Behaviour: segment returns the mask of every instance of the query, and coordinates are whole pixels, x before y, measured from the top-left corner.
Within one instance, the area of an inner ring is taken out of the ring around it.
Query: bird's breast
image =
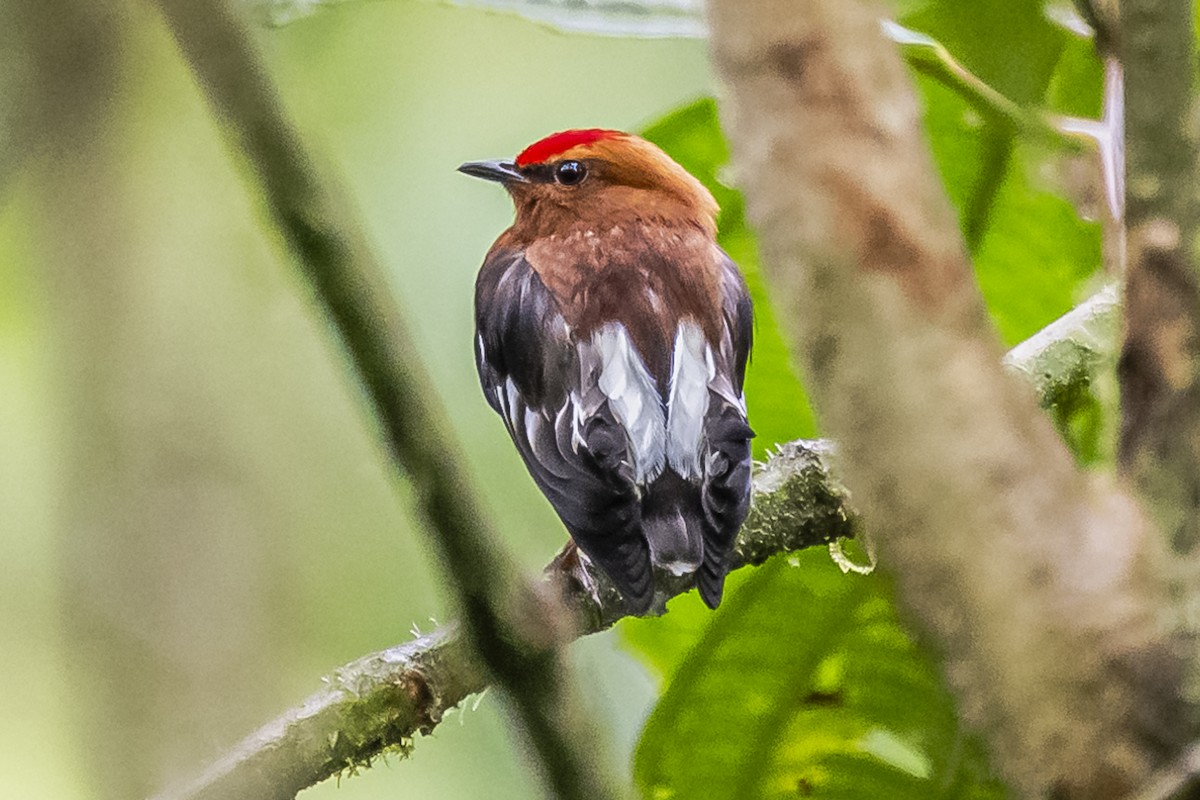
[[[712,239],[701,230],[687,225],[659,225],[636,221],[600,226],[581,226],[560,235],[541,237],[527,247],[526,257],[560,307],[565,319],[582,340],[614,322],[622,326],[664,398],[671,373],[671,357],[680,323],[688,319],[696,324],[711,344],[717,347],[722,334],[719,261],[720,253]]]

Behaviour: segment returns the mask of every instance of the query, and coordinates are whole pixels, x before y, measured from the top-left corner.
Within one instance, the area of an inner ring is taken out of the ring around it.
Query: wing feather
[[[647,610],[652,600],[654,587],[649,548],[642,531],[639,497],[627,435],[597,384],[601,368],[590,355],[590,342],[581,351],[553,296],[521,253],[493,253],[485,263],[476,285],[477,366],[483,390],[493,408],[500,414],[531,476],[555,509],[578,546],[612,578],[635,613]]]
[[[709,404],[704,423],[706,448],[701,496],[703,516],[704,559],[697,576],[697,585],[705,603],[714,609],[720,603],[730,553],[737,533],[749,512],[751,491],[751,440],[754,434],[747,421],[744,393],[744,377],[752,346],[753,330],[752,304],[745,282],[731,261],[725,256],[722,273],[722,304],[724,331],[716,356],[715,373],[709,384]]]

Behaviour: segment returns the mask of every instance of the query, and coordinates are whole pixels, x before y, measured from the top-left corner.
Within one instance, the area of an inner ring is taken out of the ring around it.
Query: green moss
[[[815,442],[794,442],[783,445],[758,471],[754,501],[736,549],[737,556],[743,563],[760,564],[773,554],[827,544],[839,538],[854,536],[854,525],[846,491],[832,476],[826,462],[828,446]]]

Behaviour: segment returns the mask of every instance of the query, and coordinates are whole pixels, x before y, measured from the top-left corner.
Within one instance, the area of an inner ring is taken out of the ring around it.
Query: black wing
[[[591,402],[597,394],[581,364],[581,353],[552,295],[521,253],[490,253],[476,283],[476,363],[485,397],[502,418],[534,481],[553,506],[577,545],[613,579],[634,612],[644,612],[650,606],[654,588],[649,548],[641,528],[640,500],[633,476],[627,438],[605,401]]]
[[[743,391],[745,371],[752,347],[753,317],[751,300],[745,284],[735,265],[726,256],[723,270],[722,297],[724,331],[719,352],[716,356],[716,375],[710,385],[710,401],[704,424],[705,442],[704,470],[701,494],[703,513],[704,558],[696,577],[699,592],[707,605],[714,609],[720,603],[725,576],[728,571],[728,557],[737,534],[749,511],[751,491],[751,440],[754,434],[747,421]]]

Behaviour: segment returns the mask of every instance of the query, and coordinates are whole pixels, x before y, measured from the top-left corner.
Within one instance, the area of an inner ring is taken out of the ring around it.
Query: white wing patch
[[[498,386],[496,392],[503,409],[503,417],[511,435],[516,436],[515,432],[522,421],[518,414],[523,405],[520,392],[511,377],[505,379],[503,386]]]
[[[653,380],[633,345],[624,327],[617,323],[610,323],[597,330],[593,335],[592,343],[599,357],[600,367],[597,386],[609,402],[609,407],[617,421],[625,430],[634,462],[635,482],[646,485],[661,473],[665,462],[666,422],[661,399]]]
[[[594,374],[599,395],[590,401],[583,397],[573,396],[572,446],[583,444],[578,426],[606,399],[615,418],[626,432],[637,483],[644,486],[655,479],[667,465],[684,478],[698,481],[704,474],[702,455],[705,416],[708,410],[710,389],[722,395],[732,395],[732,389],[717,373],[714,353],[701,327],[692,320],[683,320],[678,327],[673,346],[667,401],[665,406],[654,381],[623,326],[613,322],[595,331],[590,344],[598,367]]]
[[[709,404],[709,387],[715,376],[716,370],[712,351],[701,327],[691,320],[684,320],[679,325],[674,342],[667,409],[667,429],[666,458],[670,466],[684,478],[698,479],[703,473],[700,457],[704,420]]]

